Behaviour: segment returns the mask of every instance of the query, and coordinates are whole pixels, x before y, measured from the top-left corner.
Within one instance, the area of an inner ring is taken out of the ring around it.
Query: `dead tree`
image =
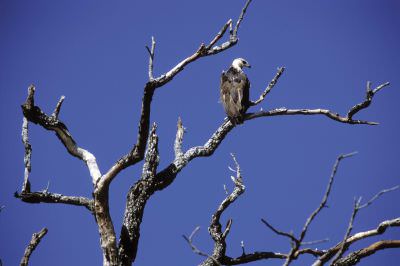
[[[118,159],[105,173],[101,173],[94,154],[78,145],[65,123],[59,119],[60,112],[65,96],[61,97],[52,114],[46,114],[40,107],[35,104],[35,88],[32,84],[28,90],[28,96],[22,107],[23,114],[22,137],[25,148],[25,174],[21,191],[15,193],[16,198],[28,203],[60,203],[84,207],[94,216],[99,232],[104,266],[129,265],[135,262],[140,236],[140,227],[147,201],[155,192],[163,190],[173,183],[180,171],[196,158],[211,156],[227,136],[236,127],[229,120],[225,119],[203,146],[194,146],[185,151],[182,148],[184,129],[181,119],[178,119],[176,137],[174,146],[175,158],[165,169],[158,169],[159,161],[157,127],[156,123],[150,124],[151,105],[153,96],[157,89],[172,81],[174,77],[182,72],[185,67],[203,57],[213,56],[234,46],[238,43],[238,31],[252,0],[247,0],[238,18],[234,23],[230,18],[208,44],[202,43],[195,52],[184,59],[171,69],[158,77],[154,77],[153,72],[156,43],[153,37],[151,41],[151,47],[146,47],[149,54],[148,75],[149,80],[144,86],[141,111],[136,142],[127,154]],[[28,137],[28,123],[36,124],[47,130],[54,132],[69,153],[85,163],[89,171],[93,186],[92,194],[93,198],[63,195],[46,190],[42,191],[31,191],[29,176],[31,169],[31,157],[32,149]],[[286,260],[286,265],[303,253],[313,253],[300,248],[303,237],[290,237],[294,244],[292,250],[289,254],[266,252],[244,255],[236,259],[224,257],[224,240],[230,229],[231,221],[223,232],[218,220],[224,209],[243,192],[244,188],[238,169],[238,175],[234,180],[236,187],[234,191],[221,206],[214,216],[210,229],[211,235],[216,243],[217,250],[202,264],[207,265],[222,264],[229,265],[240,264],[253,261],[255,257],[262,259],[274,257]],[[376,122],[353,118],[360,111],[369,106],[376,93],[390,83],[385,83],[374,88],[368,82],[366,96],[362,102],[355,105],[344,116],[324,108],[314,109],[297,109],[281,108],[250,113],[245,116],[245,121],[263,117],[290,115],[321,115],[339,123],[376,125]],[[119,240],[117,239],[114,226],[109,211],[109,186],[121,171],[143,161],[143,168],[141,176],[130,188],[127,195],[125,212]],[[276,74],[258,99],[252,102],[253,106],[261,104],[267,95],[274,87],[286,68],[279,67]],[[329,258],[338,253],[338,249],[342,250],[347,248],[348,244],[354,242],[355,235],[345,238],[344,244],[324,253],[318,253],[322,264],[326,261],[323,257]],[[380,248],[393,247],[393,243],[378,243],[373,247],[369,247],[351,255],[355,257],[360,257]],[[397,225],[399,219],[385,222],[380,228]],[[341,266],[346,258],[337,258],[336,263]],[[225,35],[227,40],[221,43]],[[382,232],[382,228],[376,231]]]

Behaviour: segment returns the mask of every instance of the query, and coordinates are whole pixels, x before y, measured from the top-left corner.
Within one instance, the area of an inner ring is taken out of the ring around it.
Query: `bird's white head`
[[[244,59],[242,58],[238,58],[234,59],[232,63],[232,67],[239,71],[242,71],[242,68],[245,67],[251,68],[250,64]]]

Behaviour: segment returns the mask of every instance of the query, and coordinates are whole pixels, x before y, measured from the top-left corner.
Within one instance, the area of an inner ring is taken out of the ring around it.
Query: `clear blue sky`
[[[377,1],[272,1],[254,0],[239,31],[240,44],[222,54],[200,60],[189,66],[170,83],[157,91],[153,101],[151,120],[157,122],[160,141],[160,170],[173,159],[173,143],[178,115],[182,117],[187,132],[184,142],[185,149],[203,144],[223,121],[224,113],[219,101],[219,75],[235,57],[245,57],[254,67],[246,72],[252,82],[251,97],[256,98],[273,76],[280,65],[288,68],[274,90],[262,104],[263,110],[277,107],[304,108],[326,108],[345,114],[350,107],[364,99],[366,81],[371,80],[374,86],[389,80],[392,85],[379,93],[370,108],[357,114],[357,118],[381,122],[379,126],[357,126],[340,124],[324,117],[277,117],[256,119],[234,129],[211,158],[199,158],[189,164],[170,187],[151,198],[145,212],[137,261],[137,265],[196,265],[203,259],[192,252],[180,235],[189,233],[199,224],[202,228],[196,237],[197,246],[207,252],[211,252],[212,242],[207,231],[211,215],[224,197],[223,183],[232,188],[228,166],[232,164],[229,153],[234,152],[242,166],[246,192],[223,216],[222,223],[231,216],[234,221],[228,241],[228,254],[235,257],[241,255],[240,240],[244,241],[247,251],[261,250],[287,252],[290,248],[288,241],[275,235],[259,221],[263,217],[282,230],[300,232],[306,218],[319,204],[337,154],[358,151],[358,155],[342,162],[329,201],[330,209],[324,209],[311,226],[307,240],[330,238],[331,242],[318,246],[325,249],[342,239],[351,213],[354,195],[368,199],[380,190],[399,184],[400,125],[398,102],[400,98],[400,33],[400,2],[395,0]],[[142,91],[147,78],[148,55],[144,47],[150,44],[150,36],[155,36],[157,44],[154,74],[160,75],[197,49],[201,42],[208,42],[229,18],[236,19],[245,1],[10,1],[1,0],[0,5],[0,141],[1,167],[0,204],[6,206],[0,215],[0,257],[5,265],[17,265],[33,232],[48,226],[49,232],[31,258],[31,265],[101,265],[101,255],[97,227],[92,216],[83,208],[60,205],[26,204],[14,198],[13,193],[21,187],[23,179],[23,146],[20,139],[22,116],[20,105],[24,102],[29,84],[37,85],[36,102],[44,111],[51,112],[60,96],[66,96],[60,117],[67,125],[79,145],[94,153],[103,172],[130,149],[136,137]],[[70,195],[91,196],[91,181],[85,164],[69,155],[54,134],[32,124],[30,134],[33,149],[31,183],[34,190],[43,190],[50,180],[50,191]],[[361,210],[354,226],[355,231],[372,229],[382,220],[398,217],[400,190],[384,196],[367,209]],[[116,230],[119,234],[128,187],[138,179],[142,168],[140,164],[123,171],[111,186],[110,197],[111,212]],[[398,265],[400,250],[380,251],[359,265]],[[381,239],[400,239],[400,229],[390,229]],[[281,265],[281,261],[263,261],[251,265]],[[308,265],[312,259],[306,257],[292,265]],[[355,246],[359,248],[379,239],[373,238]]]

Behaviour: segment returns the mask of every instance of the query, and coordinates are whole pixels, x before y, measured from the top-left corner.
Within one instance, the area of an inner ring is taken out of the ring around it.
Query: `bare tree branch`
[[[348,237],[345,244],[348,246],[360,240],[373,236],[380,235],[386,232],[387,228],[390,227],[400,227],[400,217],[393,219],[384,221],[379,224],[376,229],[368,230],[369,231],[360,232]],[[340,249],[342,244],[342,241],[335,246],[326,251],[326,252],[313,263],[313,266],[321,266],[325,263],[329,261]]]
[[[343,240],[339,250],[333,260],[332,264],[335,264],[342,256],[346,251],[348,247],[346,244],[346,241],[349,237],[353,228],[353,224],[355,219],[355,217],[360,208],[359,208],[361,200],[361,197],[357,199],[354,199],[354,205],[350,221]]]
[[[399,188],[399,186],[396,186],[389,189],[386,189],[382,190],[373,197],[366,203],[362,205],[361,204],[361,197],[358,198],[358,200],[354,199],[354,205],[350,221],[346,232],[343,240],[340,245],[340,248],[333,261],[332,264],[334,264],[340,260],[345,252],[346,252],[349,246],[346,242],[350,235],[352,230],[354,221],[357,214],[360,209],[365,208],[372,204],[375,200],[385,193],[393,191]]]
[[[257,105],[263,101],[268,93],[270,93],[270,92],[276,84],[280,77],[283,73],[285,69],[285,67],[280,67],[279,66],[278,71],[274,77],[268,85],[264,91],[256,101],[250,103],[251,105],[252,106]]]
[[[346,117],[342,117],[338,114],[326,109],[288,109],[283,107],[267,111],[261,111],[254,113],[250,113],[246,115],[245,120],[249,120],[261,117],[279,116],[284,115],[322,115],[326,116],[331,119],[342,123],[353,124],[361,124],[374,125],[378,125],[378,122],[373,122],[361,120],[351,120]]]
[[[386,249],[389,248],[400,248],[400,240],[383,240],[374,243],[367,247],[356,251],[351,253],[345,257],[340,259],[331,265],[336,266],[350,266],[355,265],[360,262],[360,260],[373,254],[380,250]]]
[[[65,147],[70,154],[76,157],[85,162],[89,170],[92,180],[93,184],[95,184],[101,175],[100,171],[97,164],[96,159],[94,155],[88,151],[78,146],[70,133],[64,123],[57,119],[56,116],[57,115],[51,116],[46,115],[39,107],[34,105],[34,96],[35,88],[32,84],[28,90],[28,96],[25,103],[22,106],[23,113],[29,122],[36,124],[38,124],[47,130],[54,131]]]
[[[388,189],[384,189],[379,192],[374,196],[366,203],[359,206],[359,209],[365,208],[372,204],[374,201],[384,194],[388,192],[390,192],[396,190],[400,187],[399,185],[393,187]]]
[[[152,41],[151,50],[147,45],[146,48],[149,54],[149,71],[148,69],[149,80],[152,81],[154,79],[153,74],[153,62],[155,54],[155,47],[156,43],[154,37],[152,35]]]
[[[25,150],[24,159],[25,168],[24,175],[24,179],[22,188],[22,192],[30,192],[30,188],[29,175],[31,171],[31,160],[32,148],[30,143],[29,142],[28,129],[29,127],[27,118],[24,116],[23,120],[22,131],[22,141],[24,145]]]
[[[231,176],[232,181],[234,182],[235,186],[231,194],[228,195],[221,203],[215,212],[212,216],[211,223],[209,227],[209,232],[211,236],[214,241],[214,248],[212,256],[208,256],[208,258],[201,264],[202,266],[209,265],[219,265],[222,261],[225,256],[226,250],[226,243],[225,239],[229,233],[232,223],[232,219],[229,219],[225,230],[222,233],[222,226],[220,222],[220,218],[222,214],[240,195],[244,193],[245,189],[242,178],[241,173],[240,166],[238,163],[234,154],[231,154],[233,160],[236,166],[236,177]]]
[[[158,137],[156,134],[156,124],[153,124],[148,141],[148,147],[145,156],[145,161],[143,167],[141,178],[130,189],[128,193],[122,228],[121,229],[118,251],[119,257],[120,265],[131,265],[134,260],[135,260],[140,236],[140,227],[144,213],[144,209],[148,199],[155,193],[155,176],[159,160],[158,149]]]
[[[183,126],[181,118],[179,116],[177,126],[177,131],[174,145],[175,157],[178,158],[182,158],[183,154],[182,149],[183,136],[184,136],[185,129]]]
[[[30,203],[59,203],[78,206],[83,206],[93,213],[94,209],[94,201],[85,197],[67,196],[56,193],[52,193],[45,191],[40,192],[22,192],[19,194],[15,192],[14,196],[20,199],[25,202]]]
[[[367,108],[371,103],[374,96],[378,91],[387,86],[391,84],[388,82],[382,84],[372,90],[370,86],[371,86],[371,82],[369,80],[367,83],[366,97],[364,101],[364,102],[358,104],[351,108],[348,113],[347,116],[347,117],[350,121],[354,115],[361,110]]]
[[[116,162],[101,179],[98,185],[100,190],[108,190],[108,186],[116,175],[122,170],[142,160],[144,155],[147,139],[149,127],[149,122],[152,98],[156,89],[163,86],[174,78],[179,73],[184,69],[184,67],[202,57],[213,55],[226,50],[235,45],[238,41],[236,34],[235,37],[231,38],[220,46],[207,47],[203,44],[201,44],[195,53],[181,61],[174,67],[164,74],[151,80],[146,84],[142,101],[142,107],[139,125],[138,135],[136,143],[130,152]],[[214,37],[210,43],[216,43],[223,36],[226,31],[227,23],[219,33]],[[242,11],[240,18],[242,19],[251,0],[247,0],[245,7]]]
[[[46,235],[48,231],[47,228],[43,228],[40,232],[36,233],[33,234],[30,242],[25,250],[25,252],[21,260],[20,265],[21,266],[27,266],[29,262],[29,259],[32,253],[36,248],[39,244],[42,238]]]
[[[326,109],[288,109],[284,107],[267,111],[261,111],[254,113],[248,113],[244,120],[250,120],[255,118],[262,117],[282,115],[323,115],[329,118],[342,123],[353,124],[357,124],[378,125],[378,123],[369,121],[361,120],[355,120],[351,117],[355,114],[361,110],[368,107],[372,101],[372,98],[375,93],[384,87],[389,85],[388,82],[379,86],[375,89],[370,91],[368,95],[373,95],[368,97],[363,103],[358,104],[351,108],[347,115],[348,116],[340,116],[339,114]],[[253,105],[259,101],[263,99],[261,95],[260,99],[253,103]]]
[[[54,111],[53,112],[52,117],[55,117],[53,118],[58,119],[58,116],[63,102],[65,98],[65,96],[61,96],[60,99],[57,104]]]
[[[262,223],[263,223],[271,230],[275,233],[282,236],[288,237],[291,241],[295,242],[299,242],[299,240],[298,239],[294,237],[292,233],[289,233],[278,230],[275,228],[264,219],[261,219]]]
[[[335,177],[341,160],[352,156],[356,154],[356,152],[351,153],[338,156],[333,167],[325,193],[319,206],[318,206],[316,210],[314,210],[308,218],[302,230],[298,239],[298,241],[294,241],[294,244],[284,264],[286,266],[288,266],[294,258],[294,256],[299,249],[304,239],[310,224],[318,214],[326,205],[333,183]]]
[[[325,238],[325,239],[316,240],[312,241],[301,242],[301,246],[308,245],[313,245],[322,243],[329,242],[329,238]]]
[[[251,0],[248,0],[245,5],[238,19],[235,27],[233,31],[232,36],[233,38],[237,38],[237,32],[243,19],[245,14],[248,7],[251,2]]]
[[[203,252],[196,247],[193,242],[193,238],[196,233],[197,233],[200,228],[200,226],[197,226],[192,232],[190,236],[188,238],[186,235],[182,235],[185,240],[189,245],[194,253],[198,254],[199,255],[210,259],[213,260],[216,265],[220,265],[220,264],[214,257],[207,254],[208,253]]]

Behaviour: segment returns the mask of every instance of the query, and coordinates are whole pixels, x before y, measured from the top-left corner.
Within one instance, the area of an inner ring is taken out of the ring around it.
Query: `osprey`
[[[246,75],[241,68],[246,67],[251,67],[245,59],[241,58],[236,58],[238,59],[233,60],[232,64],[227,72],[223,71],[221,76],[220,93],[221,101],[223,105],[225,111],[229,119],[234,125],[243,123],[245,113],[250,106],[249,93],[250,83]]]

